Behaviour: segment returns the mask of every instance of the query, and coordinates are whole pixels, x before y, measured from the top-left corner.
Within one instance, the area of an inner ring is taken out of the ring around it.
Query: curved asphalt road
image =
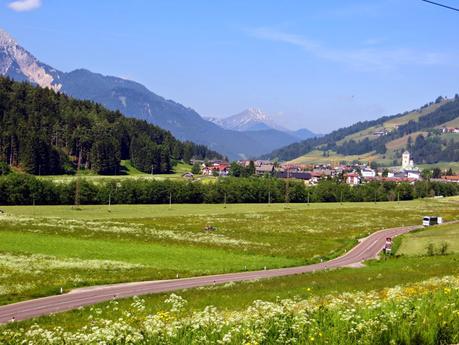
[[[133,283],[125,283],[77,289],[65,294],[47,297],[21,302],[0,307],[0,323],[6,323],[12,320],[23,320],[48,314],[66,311],[80,307],[114,299],[148,294],[165,292],[231,282],[243,281],[300,274],[333,268],[352,266],[375,257],[383,249],[386,237],[394,237],[423,227],[421,225],[381,230],[374,233],[362,240],[358,245],[341,257],[325,262],[305,266],[257,271],[222,274],[189,278]]]

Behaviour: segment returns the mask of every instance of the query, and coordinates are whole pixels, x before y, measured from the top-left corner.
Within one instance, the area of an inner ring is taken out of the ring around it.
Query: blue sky
[[[259,107],[274,117],[280,123],[291,128],[306,127],[319,132],[326,132],[358,121],[401,112],[420,106],[440,95],[451,96],[459,92],[459,13],[434,6],[418,0],[332,0],[314,1],[228,0],[224,1],[124,0],[0,0],[0,26],[11,33],[20,43],[42,61],[63,71],[84,68],[100,73],[128,78],[142,83],[156,93],[195,109],[202,115],[220,117],[235,114],[249,107]],[[459,7],[458,0],[437,0],[447,4]]]

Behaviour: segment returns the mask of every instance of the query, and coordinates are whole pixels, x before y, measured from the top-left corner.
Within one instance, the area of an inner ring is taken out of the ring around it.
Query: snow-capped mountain
[[[258,108],[249,108],[240,113],[224,118],[218,118],[212,117],[206,119],[216,124],[225,129],[243,132],[247,132],[271,130],[283,133],[291,137],[288,141],[295,141],[307,139],[318,135],[305,128],[293,131],[286,128],[276,123],[274,119]],[[283,139],[286,139],[285,135]]]
[[[231,130],[242,131],[248,131],[261,130],[274,129],[282,131],[287,133],[288,130],[275,123],[275,121],[268,115],[258,108],[249,108],[240,113],[224,118],[220,119],[216,118],[209,118],[209,120],[217,124],[223,128]]]

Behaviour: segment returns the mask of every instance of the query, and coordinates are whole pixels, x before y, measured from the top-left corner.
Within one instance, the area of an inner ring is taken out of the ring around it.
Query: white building
[[[361,174],[363,178],[372,178],[376,176],[376,171],[372,169],[366,168],[361,170]]]
[[[406,170],[405,173],[407,174],[407,178],[412,178],[418,180],[419,180],[421,176],[421,172],[418,170]]]

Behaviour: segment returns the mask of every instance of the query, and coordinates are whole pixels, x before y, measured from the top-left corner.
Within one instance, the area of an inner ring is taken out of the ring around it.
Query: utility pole
[[[268,206],[270,206],[271,202],[271,176],[267,177],[269,178],[268,189]]]
[[[111,194],[112,190],[110,185],[109,195],[108,204],[108,211],[111,212]]]
[[[170,192],[169,195],[169,209],[171,209],[172,205],[172,192]]]
[[[227,193],[225,193],[224,196],[224,208],[226,208],[227,198]]]
[[[310,192],[308,189],[307,196],[307,205],[310,206]]]
[[[287,177],[285,187],[286,185],[285,196],[285,208],[288,208],[289,200],[289,168],[287,165]]]
[[[79,154],[77,164],[77,174],[75,190],[75,199],[74,208],[78,210],[80,207],[80,168],[82,156],[82,150],[80,147]]]

